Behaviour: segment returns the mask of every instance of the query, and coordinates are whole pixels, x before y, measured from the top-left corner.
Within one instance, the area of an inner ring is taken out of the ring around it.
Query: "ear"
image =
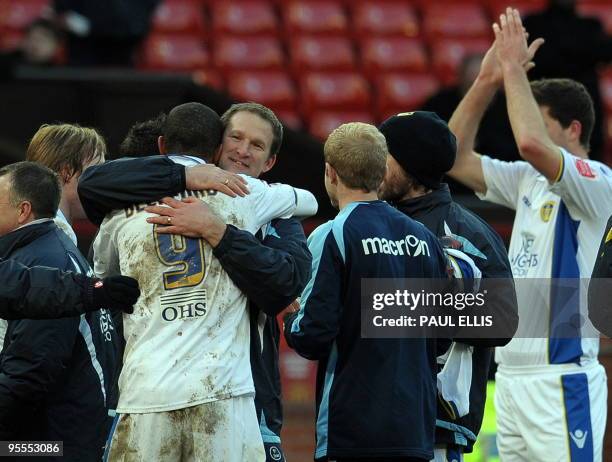
[[[157,140],[158,149],[160,154],[162,155],[166,155],[165,142],[164,137],[161,135],[160,135]]]
[[[69,168],[67,166],[63,166],[65,167],[62,167],[59,173],[59,176],[63,186],[69,183],[74,176],[74,173],[70,174]]]
[[[275,165],[277,157],[276,155],[273,155],[269,157],[265,163],[263,168],[262,173],[264,173],[268,171]]]
[[[582,132],[582,123],[577,120],[572,120],[567,130],[570,138],[570,141],[580,143],[580,139]]]
[[[19,204],[18,208],[19,212],[18,219],[18,224],[21,225],[25,223],[31,218],[32,210],[31,202],[27,201],[23,201]]]
[[[331,184],[337,184],[338,180],[337,172],[335,170],[330,164],[326,162],[325,167],[325,175],[328,177]]]

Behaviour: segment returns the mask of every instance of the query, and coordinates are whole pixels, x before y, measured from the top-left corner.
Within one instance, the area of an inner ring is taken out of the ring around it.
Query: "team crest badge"
[[[540,216],[542,220],[546,223],[550,220],[553,210],[554,206],[554,202],[552,201],[547,201],[540,209]]]

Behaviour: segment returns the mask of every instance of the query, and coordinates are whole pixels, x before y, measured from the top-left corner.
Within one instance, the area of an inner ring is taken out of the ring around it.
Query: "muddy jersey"
[[[118,273],[136,278],[140,285],[141,295],[131,315],[124,315],[124,332],[126,343],[123,367],[119,382],[120,394],[118,413],[138,413],[174,410],[230,397],[254,393],[249,357],[249,323],[245,297],[234,284],[213,255],[211,247],[204,240],[156,233],[155,226],[146,222],[145,203],[112,212],[106,217],[94,244],[95,271],[100,276]],[[205,201],[225,222],[253,233],[273,218],[292,216],[305,192],[286,185],[268,185],[261,181],[249,178],[250,195],[234,198],[212,191],[185,191],[179,197],[193,196]],[[172,159],[189,167],[197,161],[181,155]]]
[[[515,338],[507,345],[496,350],[496,361],[505,366],[536,366],[548,364],[580,364],[597,359],[599,340],[591,333],[586,336],[568,336],[555,329],[564,327],[556,322],[559,317],[568,317],[569,309],[586,321],[586,290],[579,290],[572,299],[562,294],[558,297],[548,281],[586,278],[590,277],[599,243],[607,218],[612,212],[612,171],[602,163],[577,157],[560,148],[563,163],[558,179],[552,184],[527,162],[504,162],[483,156],[481,161],[488,192],[478,197],[516,210],[509,252],[509,257],[514,278],[527,278],[531,281],[516,281],[519,314],[519,331],[530,334],[534,338]],[[549,292],[542,291],[541,287],[551,287]]]

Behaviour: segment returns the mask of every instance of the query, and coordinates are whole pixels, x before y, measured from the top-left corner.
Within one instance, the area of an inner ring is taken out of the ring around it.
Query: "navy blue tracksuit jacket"
[[[285,319],[285,334],[289,345],[306,358],[319,360],[317,382],[316,460],[359,457],[432,459],[436,413],[435,346],[428,339],[361,339],[361,283],[363,278],[446,278],[446,259],[436,237],[421,224],[409,218],[382,201],[352,203],[342,209],[335,219],[317,228],[309,238],[309,248],[313,256],[312,277],[302,296],[300,311]],[[375,238],[413,243],[421,249],[409,248],[411,254],[389,251],[369,245]]]

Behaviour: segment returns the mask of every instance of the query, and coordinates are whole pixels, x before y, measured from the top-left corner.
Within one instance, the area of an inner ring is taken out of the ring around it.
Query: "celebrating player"
[[[129,452],[153,460],[180,460],[183,456],[203,460],[263,460],[263,447],[252,398],[253,388],[248,355],[249,338],[246,299],[233,283],[212,253],[212,249],[201,240],[158,233],[147,223],[141,205],[113,212],[103,223],[95,245],[96,270],[105,275],[120,268],[140,281],[143,295],[137,304],[133,316],[124,318],[126,350],[120,384],[119,420],[113,436],[109,458],[118,461]],[[235,198],[209,191],[193,193],[195,197],[202,198],[226,221],[253,233],[273,218],[299,212],[314,213],[317,204],[311,194],[285,185],[268,186],[256,180],[249,180],[250,195]],[[163,151],[183,154],[172,159],[187,165],[197,165],[197,160],[187,154],[212,158],[222,131],[221,122],[213,111],[196,102],[175,107],[168,115],[160,145]],[[159,362],[150,352],[163,353],[167,360]],[[165,217],[164,224],[173,225],[171,217]],[[128,441],[127,447],[118,443]]]
[[[597,359],[599,339],[582,336],[586,317],[586,293],[575,290],[561,294],[556,289],[560,278],[576,280],[590,276],[599,240],[612,209],[612,172],[605,165],[588,159],[589,142],[594,116],[591,98],[581,84],[565,79],[542,80],[529,84],[525,71],[542,41],[536,40],[529,48],[518,12],[509,8],[494,27],[496,40],[483,61],[479,76],[451,118],[449,125],[459,140],[458,157],[450,175],[475,190],[480,197],[516,210],[509,255],[514,276],[531,280],[516,280],[521,336],[495,352],[499,365],[495,400],[498,424],[498,447],[503,461],[546,460],[601,460],[606,416],[606,374]],[[511,163],[498,161],[473,152],[474,138],[479,123],[492,97],[502,83],[506,94],[509,115],[515,139],[524,161]],[[544,279],[551,281],[551,292],[542,294],[540,287]],[[570,323],[561,323],[559,319],[570,319]]]

